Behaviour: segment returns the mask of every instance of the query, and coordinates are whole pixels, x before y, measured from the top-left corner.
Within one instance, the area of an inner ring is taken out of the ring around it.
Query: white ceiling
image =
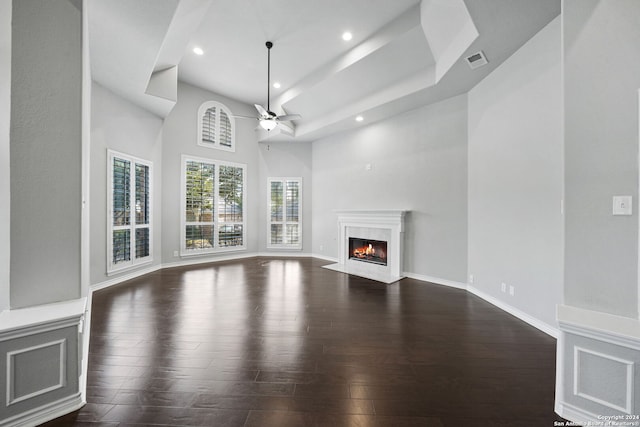
[[[93,0],[88,3],[90,54],[93,79],[122,96],[164,118],[176,102],[176,72],[179,80],[248,104],[267,105],[267,39],[275,44],[271,51],[271,82],[281,82],[281,89],[271,88],[271,109],[279,113],[301,114],[302,119],[272,131],[268,138],[307,141],[359,126],[468,91],[561,12],[559,0],[186,0]],[[480,50],[487,56],[490,64],[472,71],[463,58]],[[353,39],[345,43],[340,36],[347,30],[353,33]],[[197,46],[204,50],[204,56],[195,55],[191,50]],[[353,119],[360,114],[366,119],[360,124]]]

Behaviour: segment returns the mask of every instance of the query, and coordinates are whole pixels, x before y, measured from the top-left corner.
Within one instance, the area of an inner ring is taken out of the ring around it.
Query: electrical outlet
[[[515,292],[515,290],[514,286],[510,285],[509,288],[509,294],[512,296],[514,296]]]
[[[473,284],[474,282],[474,278],[473,274],[470,274],[469,277],[469,284]]]
[[[506,283],[503,282],[501,285],[501,290],[502,292],[506,292]]]
[[[613,196],[613,215],[632,215],[632,196]]]
[[[323,249],[323,245],[319,245],[319,249],[322,253]]]
[[[179,255],[179,253],[177,250],[173,252],[173,256],[176,257],[180,256]]]

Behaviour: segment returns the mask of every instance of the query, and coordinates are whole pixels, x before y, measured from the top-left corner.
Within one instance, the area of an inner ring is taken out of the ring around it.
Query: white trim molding
[[[489,303],[527,323],[552,337],[557,339],[560,333],[558,329],[502,301],[470,285],[467,285],[466,289],[471,293],[479,297]]]
[[[0,357],[5,360],[6,366],[2,374],[5,378],[4,398],[0,404],[0,412],[7,413],[7,417],[0,420],[0,427],[38,425],[78,409],[84,405],[83,394],[81,390],[82,362],[87,356],[83,347],[84,323],[87,297],[75,300],[1,312],[0,317]],[[43,360],[50,362],[41,367],[46,370],[45,377],[34,377],[32,369]]]
[[[599,426],[605,416],[620,416],[637,414],[640,408],[637,401],[640,396],[640,386],[635,379],[640,358],[640,320],[569,306],[563,305],[557,307],[557,315],[560,331],[557,348],[556,391],[556,412],[563,417],[578,423],[591,423]]]
[[[64,338],[53,341],[17,350],[6,352],[7,377],[6,386],[6,407],[12,405],[66,386],[66,360],[67,342]],[[57,375],[58,373],[57,383],[39,389],[21,396],[17,396],[16,389],[16,360],[19,355],[44,349],[48,347],[53,347],[58,346],[58,362]]]
[[[583,348],[578,346],[574,346],[574,365],[576,374],[574,375],[573,390],[574,395],[579,396],[615,410],[623,412],[627,414],[631,414],[633,391],[634,365],[633,361],[620,358]],[[624,375],[625,383],[621,384],[624,391],[625,401],[623,406],[591,394],[592,392],[586,389],[584,383],[585,377],[579,374],[583,371],[584,358],[597,358],[603,361],[607,361],[611,365],[615,364],[620,365],[624,371]]]

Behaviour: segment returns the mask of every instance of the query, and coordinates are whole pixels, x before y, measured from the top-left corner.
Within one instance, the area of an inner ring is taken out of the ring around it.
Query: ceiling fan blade
[[[286,121],[297,120],[302,118],[301,115],[297,114],[286,114],[288,115],[278,116],[277,120],[280,121]]]
[[[261,116],[268,116],[268,113],[266,109],[260,105],[258,104],[254,104],[255,107],[258,112]]]
[[[259,118],[254,116],[236,115],[231,116],[235,118],[246,119],[259,120]]]

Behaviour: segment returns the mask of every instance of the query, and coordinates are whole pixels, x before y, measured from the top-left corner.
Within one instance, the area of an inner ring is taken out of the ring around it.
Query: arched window
[[[232,115],[228,108],[219,102],[211,101],[207,101],[201,105],[198,111],[198,144],[205,147],[219,149],[227,151],[235,151],[235,123]]]

